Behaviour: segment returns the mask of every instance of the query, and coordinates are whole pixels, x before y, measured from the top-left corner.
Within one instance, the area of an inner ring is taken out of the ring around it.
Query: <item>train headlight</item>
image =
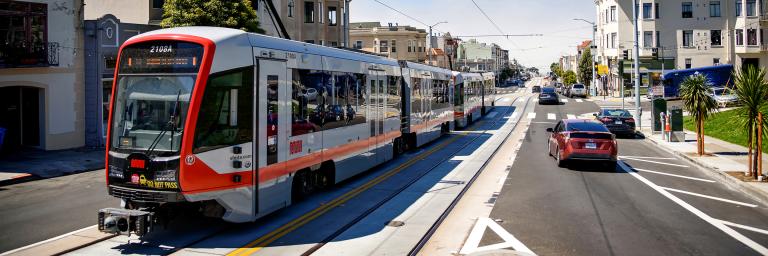
[[[176,171],[174,170],[165,170],[163,171],[157,171],[155,174],[155,181],[159,181],[170,182],[176,181]]]
[[[120,179],[124,178],[124,171],[120,168],[115,166],[109,165],[108,170],[108,175],[109,177],[120,178]]]

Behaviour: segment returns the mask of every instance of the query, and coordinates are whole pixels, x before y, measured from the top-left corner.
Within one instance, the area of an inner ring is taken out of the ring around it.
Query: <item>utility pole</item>
[[[592,53],[592,45],[595,45],[595,35],[597,28],[596,24],[593,22],[583,19],[577,18],[572,19],[575,20],[583,21],[592,25],[592,42],[589,47],[590,51],[590,55],[592,68],[592,81],[590,85],[591,90],[589,90],[594,92],[591,94],[596,94],[596,75],[595,62],[594,57],[597,55]],[[596,46],[595,49],[597,49]]]
[[[431,66],[432,62],[432,56],[431,52],[432,46],[432,28],[440,24],[447,23],[446,21],[440,21],[442,22],[438,22],[430,26],[428,26],[429,28],[429,32],[428,45],[429,45],[427,54],[428,56],[428,61]]]
[[[639,62],[639,45],[638,40],[639,36],[638,21],[638,4],[637,0],[633,0],[633,18],[634,30],[633,28],[634,36],[634,45],[633,62],[634,66],[633,69],[635,85],[634,84],[635,101],[636,115],[638,116],[637,120],[637,124],[638,128],[642,128],[642,114],[640,102],[640,85]]]

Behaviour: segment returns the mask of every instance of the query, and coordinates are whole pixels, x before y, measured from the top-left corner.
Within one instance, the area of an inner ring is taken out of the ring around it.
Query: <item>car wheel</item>
[[[556,162],[558,167],[566,167],[566,161],[562,159],[561,158],[561,154],[559,148],[560,147],[556,148]]]

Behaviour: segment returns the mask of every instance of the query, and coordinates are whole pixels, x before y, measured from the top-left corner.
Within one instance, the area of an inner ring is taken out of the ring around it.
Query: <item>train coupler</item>
[[[116,208],[105,208],[98,211],[98,227],[99,231],[107,233],[130,236],[131,233],[141,236],[151,232],[154,221],[154,213],[145,211]]]

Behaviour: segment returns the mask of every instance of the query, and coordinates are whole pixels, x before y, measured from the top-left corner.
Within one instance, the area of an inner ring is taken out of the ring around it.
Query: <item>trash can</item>
[[[6,129],[2,127],[0,127],[0,150],[2,150],[3,146],[4,136],[5,138]]]

